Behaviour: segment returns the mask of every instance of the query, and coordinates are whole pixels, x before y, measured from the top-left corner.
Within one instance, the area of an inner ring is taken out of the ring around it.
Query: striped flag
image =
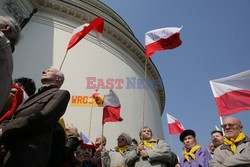
[[[150,31],[145,34],[145,42],[146,58],[148,58],[150,57],[157,51],[171,49],[173,49],[181,45],[182,43],[181,38],[180,40],[180,35],[179,33],[182,28],[174,27],[168,27],[159,29],[152,30]]]
[[[104,100],[103,117],[103,125],[106,122],[119,122],[123,120],[120,116],[120,111],[121,107],[120,102],[118,97],[113,90],[110,90],[108,94],[104,96]]]
[[[69,42],[67,49],[67,51],[73,47],[83,38],[91,31],[93,30],[99,33],[102,33],[103,32],[104,22],[102,18],[97,18],[93,20],[90,24],[86,24],[82,25],[74,30],[73,33],[73,34]]]
[[[176,118],[172,116],[167,113],[167,117],[169,132],[169,134],[180,134],[185,130],[183,126]]]
[[[230,76],[210,81],[210,85],[217,105],[219,112],[219,116],[224,116],[239,112],[245,110],[250,110],[250,70],[249,70]]]
[[[81,148],[95,148],[95,147],[94,143],[89,140],[82,132],[80,132],[80,136],[81,138],[80,142]]]

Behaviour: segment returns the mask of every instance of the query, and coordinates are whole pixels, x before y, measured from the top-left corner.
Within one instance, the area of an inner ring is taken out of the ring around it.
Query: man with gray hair
[[[41,79],[42,86],[37,93],[33,95],[24,102],[16,111],[10,122],[6,125],[0,128],[0,138],[1,142],[9,148],[9,152],[5,159],[5,166],[14,166],[37,167],[48,166],[49,161],[52,151],[53,145],[52,145],[54,129],[61,125],[57,122],[65,112],[70,98],[70,93],[66,90],[59,90],[64,81],[64,76],[61,72],[56,69],[52,67],[48,69],[43,71]],[[57,161],[57,159],[55,158],[52,160]],[[65,135],[62,136],[65,138]]]
[[[249,167],[250,165],[250,139],[242,132],[243,128],[243,125],[242,125],[240,120],[234,117],[226,117],[223,121],[222,127],[224,130],[225,134],[224,143],[217,148],[215,150],[213,158],[209,163],[209,167],[224,167],[228,166],[243,167]]]
[[[14,50],[14,46],[18,43],[20,36],[21,30],[18,24],[15,20],[10,17],[6,16],[0,16],[0,98],[0,113],[1,113],[7,102],[10,92],[12,84],[13,63],[13,60],[12,53]]]

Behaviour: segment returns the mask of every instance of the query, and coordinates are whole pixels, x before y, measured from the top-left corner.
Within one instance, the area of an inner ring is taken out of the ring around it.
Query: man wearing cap
[[[188,130],[184,130],[180,135],[180,141],[183,142],[184,145],[183,150],[183,155],[180,159],[180,163],[181,167],[206,167],[210,166],[208,164],[209,160],[211,160],[211,156],[207,149],[197,144],[196,137],[196,135],[194,131],[190,129],[186,129]]]
[[[173,162],[172,161],[171,153],[169,145],[163,140],[157,139],[152,138],[153,134],[152,135],[152,130],[148,127],[144,126],[146,127],[141,128],[139,134],[141,141],[137,147],[137,148],[131,151],[127,154],[126,155],[125,161],[128,166],[141,167],[152,167],[150,166],[159,167],[168,167],[169,163]]]
[[[118,136],[117,141],[117,146],[109,152],[108,156],[102,157],[103,161],[101,162],[103,163],[102,166],[105,167],[126,167],[127,165],[125,163],[125,158],[124,158],[128,151],[130,151],[131,139],[130,135],[126,133],[122,133]]]
[[[213,158],[209,163],[209,167],[225,167],[229,166],[240,167],[249,167],[250,165],[250,138],[249,138],[242,132],[243,128],[243,125],[242,125],[240,120],[234,117],[228,117],[223,120],[223,124],[222,127],[224,130],[225,134],[224,143],[215,150]]]
[[[97,165],[92,162],[91,159],[91,158],[94,153],[95,149],[94,148],[94,144],[93,146],[89,145],[89,146],[85,144],[84,145],[82,140],[81,143],[77,148],[74,154],[77,161],[77,162],[74,167],[97,167]]]

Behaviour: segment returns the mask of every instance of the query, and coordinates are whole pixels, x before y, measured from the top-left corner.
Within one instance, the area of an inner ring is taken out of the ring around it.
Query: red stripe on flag
[[[118,122],[123,120],[120,116],[120,108],[121,108],[120,106],[116,107],[109,106],[105,106],[103,110],[103,125],[106,122]]]
[[[170,134],[180,134],[184,131],[183,127],[182,127],[180,122],[178,121],[173,122],[175,123],[168,123],[169,133]]]
[[[250,91],[248,90],[238,90],[234,91],[226,93],[219,97],[216,97],[215,100],[217,104],[220,116],[224,116],[239,112],[243,110],[250,110]]]
[[[146,58],[148,58],[157,51],[171,49],[173,49],[181,45],[182,43],[181,39],[180,38],[180,33],[176,33],[172,35],[165,39],[163,39],[163,38],[157,41],[147,45],[146,48]]]
[[[103,31],[104,23],[102,18],[97,18],[95,19],[91,22],[89,26],[85,27],[83,27],[83,30],[73,35],[68,45],[67,50],[71,49],[73,47],[83,38],[92,30],[94,30],[100,33],[104,32]]]

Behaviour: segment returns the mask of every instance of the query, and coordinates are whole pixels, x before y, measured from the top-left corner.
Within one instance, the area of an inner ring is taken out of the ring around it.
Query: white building
[[[107,148],[115,147],[117,137],[120,133],[125,132],[129,133],[132,138],[138,138],[138,133],[143,124],[149,126],[153,131],[154,136],[164,139],[161,117],[165,103],[165,99],[164,88],[160,89],[142,89],[138,89],[138,84],[132,80],[139,81],[144,78],[144,65],[145,59],[144,46],[136,39],[128,25],[112,10],[104,4],[96,0],[1,0],[0,5],[0,13],[3,15],[12,15],[21,23],[36,9],[37,11],[26,24],[22,30],[23,38],[17,46],[14,55],[14,73],[13,78],[24,77],[29,77],[35,80],[38,89],[41,86],[40,81],[41,71],[51,66],[59,68],[65,55],[66,48],[71,37],[73,29],[85,23],[89,23],[98,16],[104,18],[104,29],[101,44],[97,41],[94,31],[84,38],[73,48],[68,53],[64,62],[61,70],[65,75],[66,80],[62,88],[70,91],[72,97],[64,117],[66,123],[72,123],[76,125],[80,131],[89,136],[90,140],[94,141],[96,136],[102,133],[102,115],[103,107],[79,106],[72,105],[73,98],[80,98],[79,104],[84,101],[84,96],[90,96],[94,90],[88,88],[87,77],[93,77],[101,80],[92,83],[96,85],[102,81],[106,82],[109,79],[114,79],[114,90],[120,99],[121,105],[121,116],[124,120],[122,122],[106,123],[104,127],[104,134],[107,138]],[[147,78],[156,79],[162,84],[161,79],[157,70],[153,63],[149,59],[147,67]],[[108,93],[108,89],[102,89],[100,92],[101,96]],[[116,80],[122,84],[118,90]],[[145,107],[144,104],[144,96],[145,98]]]

